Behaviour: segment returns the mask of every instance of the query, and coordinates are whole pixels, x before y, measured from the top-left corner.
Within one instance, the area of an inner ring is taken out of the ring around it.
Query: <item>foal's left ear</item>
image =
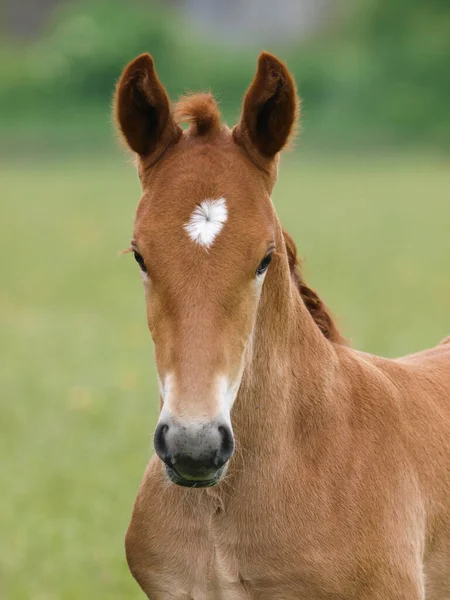
[[[152,57],[148,54],[143,54],[132,61],[125,68],[117,85],[114,103],[114,111],[118,127],[130,148],[141,156],[151,155],[160,150],[164,150],[170,142],[178,138],[182,130],[176,125],[171,112],[169,99],[166,91],[157,76]]]
[[[273,55],[263,52],[259,57],[256,75],[245,96],[241,118],[234,130],[234,136],[237,142],[242,144],[250,151],[254,149],[265,158],[272,158],[285,146],[294,130],[299,111],[299,103],[294,80],[284,64]]]

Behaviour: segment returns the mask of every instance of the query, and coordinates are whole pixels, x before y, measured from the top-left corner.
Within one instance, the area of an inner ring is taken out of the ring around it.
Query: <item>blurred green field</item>
[[[91,600],[142,598],[126,567],[123,548],[123,537],[139,481],[151,451],[151,432],[155,422],[157,399],[150,338],[146,330],[144,303],[138,271],[131,256],[118,257],[118,251],[128,246],[139,189],[132,165],[121,156],[45,162],[3,162],[0,171],[1,188],[0,253],[2,282],[0,293],[0,378],[1,400],[0,439],[2,466],[0,473],[0,598],[7,600]],[[450,332],[450,172],[447,159],[406,157],[308,160],[295,154],[285,157],[274,199],[284,224],[293,236],[304,259],[307,278],[332,308],[346,335],[361,349],[393,356],[434,344]]]

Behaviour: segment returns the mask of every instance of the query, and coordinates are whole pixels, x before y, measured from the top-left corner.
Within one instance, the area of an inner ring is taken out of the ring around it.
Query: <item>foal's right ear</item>
[[[237,142],[242,145],[253,155],[255,151],[262,157],[268,159],[273,158],[288,142],[295,128],[299,111],[299,103],[294,80],[283,62],[273,55],[263,51],[259,56],[256,74],[245,96],[243,106],[241,118],[233,133]]]
[[[169,143],[179,137],[181,130],[176,124],[172,116],[169,99],[167,94],[156,73],[153,60],[149,53],[145,53],[133,60],[124,70],[117,85],[114,103],[114,109],[117,126],[131,149],[141,156],[148,156],[159,150],[164,150]]]

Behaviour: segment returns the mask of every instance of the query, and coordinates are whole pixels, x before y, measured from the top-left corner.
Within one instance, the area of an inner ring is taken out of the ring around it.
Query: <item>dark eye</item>
[[[256,275],[259,276],[265,273],[272,259],[272,254],[268,254],[262,261],[258,267],[256,271]]]
[[[143,258],[137,251],[133,251],[134,257],[139,266],[142,271],[146,273],[147,271]]]

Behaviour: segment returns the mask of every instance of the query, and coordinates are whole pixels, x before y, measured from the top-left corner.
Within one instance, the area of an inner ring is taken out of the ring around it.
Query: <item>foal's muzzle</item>
[[[225,465],[232,455],[234,448],[234,441],[231,429],[228,424],[215,422],[192,425],[173,421],[159,422],[155,432],[154,441],[155,450],[160,459],[166,464],[167,473],[172,482],[187,487],[208,487],[214,485],[219,481],[224,470]]]

